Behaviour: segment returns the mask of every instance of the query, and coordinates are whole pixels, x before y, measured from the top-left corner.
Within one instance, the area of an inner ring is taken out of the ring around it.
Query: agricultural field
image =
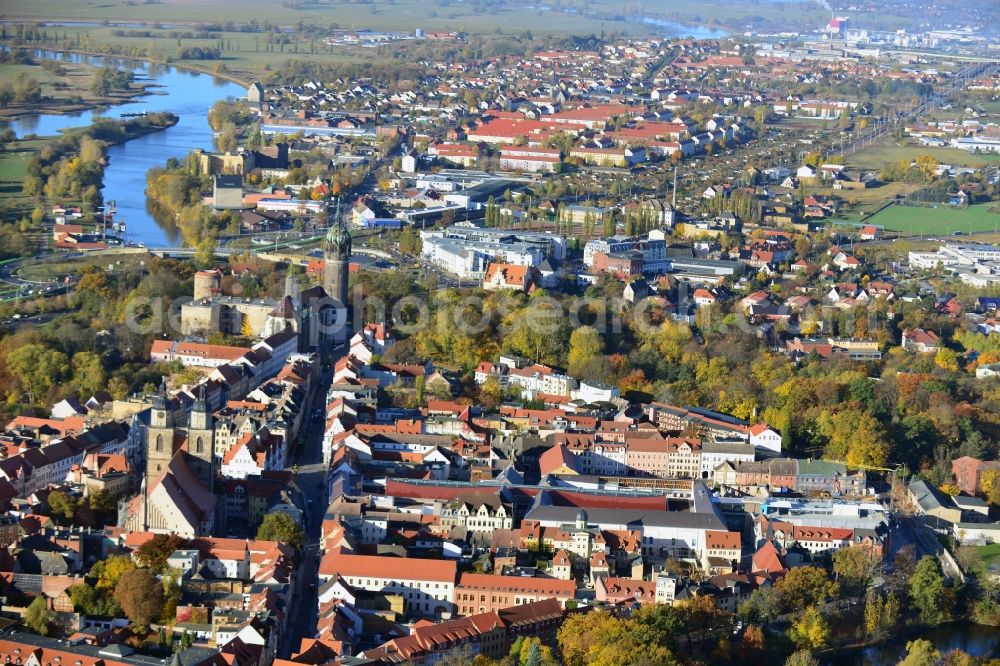
[[[398,0],[393,3],[320,2],[300,3],[299,9],[290,9],[277,2],[224,0],[209,4],[192,0],[153,3],[113,4],[90,0],[71,2],[64,0],[44,0],[28,2],[18,0],[7,4],[5,11],[8,18],[37,18],[94,21],[174,22],[183,24],[221,22],[244,23],[252,19],[290,27],[300,23],[343,28],[364,28],[411,31],[419,26],[426,29],[493,33],[500,24],[508,32],[534,30],[540,33],[581,34],[598,33],[602,30],[641,34],[650,32],[643,24],[576,16],[560,16],[558,21],[540,21],[539,10],[517,9],[501,9],[487,13],[478,13],[467,4],[435,4],[413,0]]]
[[[500,24],[507,33],[529,30],[537,34],[598,34],[603,31],[633,34],[651,34],[658,31],[656,27],[642,22],[637,10],[631,17],[623,14],[628,10],[619,0],[596,0],[590,3],[566,4],[563,11],[540,9],[536,3],[522,2],[490,3],[455,3],[444,0],[395,0],[383,2],[337,2],[329,0],[304,0],[292,7],[270,0],[219,0],[210,5],[199,0],[170,0],[155,2],[106,3],[99,0],[12,0],[4,5],[5,19],[29,18],[92,21],[203,23],[232,21],[243,24],[250,19],[291,27],[301,22],[313,25],[412,31],[417,26],[428,30],[450,30],[492,35]],[[655,1],[641,4],[643,15],[686,24],[714,24],[737,30],[763,22],[789,19],[788,3],[750,3],[733,0],[701,1],[697,0]],[[795,7],[794,17],[803,27],[827,19],[827,12],[814,2],[803,2]]]
[[[997,204],[986,203],[969,206],[965,209],[958,209],[942,206],[935,208],[911,207],[895,205],[890,207],[866,220],[871,224],[883,226],[887,230],[898,231],[905,234],[921,235],[936,234],[947,235],[958,232],[967,233],[994,231],[1000,228],[1000,213],[990,212],[989,208],[995,208]]]

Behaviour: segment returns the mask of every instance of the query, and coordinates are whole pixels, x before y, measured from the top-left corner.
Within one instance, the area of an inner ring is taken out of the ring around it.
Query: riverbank
[[[32,52],[34,57],[54,59],[60,62],[84,63],[99,67],[107,63],[130,68],[138,80],[155,87],[156,93],[132,100],[120,106],[99,111],[86,111],[78,116],[51,114],[30,115],[11,121],[10,126],[21,139],[31,136],[58,136],[64,131],[88,126],[105,116],[116,120],[124,114],[168,112],[178,116],[178,121],[163,131],[144,131],[124,142],[115,142],[108,148],[101,195],[104,200],[115,200],[117,205],[116,221],[126,221],[125,241],[153,247],[173,246],[180,240],[177,227],[159,223],[150,211],[144,192],[144,176],[153,166],[162,166],[170,158],[182,159],[195,149],[211,150],[213,146],[212,132],[207,122],[207,112],[217,100],[245,97],[246,89],[231,72],[224,77],[204,73],[196,68],[174,66],[125,56],[87,55],[75,50],[38,48]],[[7,179],[3,188],[9,190],[12,183]],[[15,185],[20,189],[20,178]]]
[[[140,61],[150,64],[173,67],[182,70],[211,76],[246,87],[259,76],[253,72],[246,72],[250,76],[242,77],[239,72],[215,71],[214,66],[202,65],[195,61],[160,59],[155,59],[145,55],[131,55],[88,49],[43,44],[39,45],[20,45],[14,46],[5,42],[0,42],[0,46],[11,48],[22,48],[30,50],[40,50],[53,53],[71,54],[93,58],[107,58],[124,61]],[[94,98],[85,98],[85,105],[65,113],[84,111],[99,107],[126,103],[134,98],[149,94],[156,94],[155,85],[140,83],[133,83],[134,91],[115,93],[106,97]],[[93,78],[79,82],[72,87],[88,92]],[[18,116],[33,113],[59,113],[59,110],[37,109],[24,111]],[[77,64],[82,68],[88,68],[96,72],[97,67]],[[68,69],[72,66],[64,61],[60,61]],[[0,120],[4,119],[3,109],[0,109]],[[0,75],[0,81],[8,78]],[[6,116],[11,119],[17,116]]]
[[[29,216],[37,204],[36,198],[24,192],[24,182],[31,162],[42,149],[68,137],[89,136],[103,141],[107,147],[118,146],[167,129],[176,125],[179,119],[176,115],[160,113],[149,116],[120,120],[110,119],[98,121],[90,125],[61,131],[60,135],[17,140],[6,146],[4,151],[0,152],[0,210],[4,211],[6,216],[13,219]],[[79,205],[82,201],[63,197],[59,201],[67,206]],[[104,171],[102,166],[101,172],[102,188]]]
[[[42,98],[36,102],[12,103],[0,110],[0,122],[14,120],[21,117],[42,114],[73,115],[99,108],[125,104],[139,97],[155,94],[155,86],[143,83],[132,83],[128,91],[117,91],[104,95],[94,95],[90,92],[98,72],[98,67],[82,63],[59,62],[56,68],[43,68],[42,63],[26,64],[0,64],[0,80],[13,81],[22,75],[36,80],[40,87]]]
[[[835,648],[816,654],[822,666],[888,666],[897,664],[906,654],[906,643],[919,638],[930,640],[942,654],[955,650],[960,650],[976,658],[993,658],[1000,654],[1000,633],[996,627],[971,623],[964,620],[932,628],[909,628],[901,630],[881,641],[847,645],[839,645]]]

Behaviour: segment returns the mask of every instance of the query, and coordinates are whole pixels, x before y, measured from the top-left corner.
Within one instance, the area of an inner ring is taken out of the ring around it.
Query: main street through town
[[[293,462],[297,465],[297,482],[307,500],[305,523],[306,541],[302,554],[302,560],[296,575],[295,589],[292,599],[288,629],[279,650],[279,657],[286,659],[299,648],[302,639],[314,636],[317,622],[317,575],[320,556],[322,522],[327,505],[326,468],[322,460],[322,440],[324,431],[326,395],[332,379],[332,365],[341,354],[336,354],[329,367],[325,368],[313,404],[317,406],[310,418],[302,448]]]

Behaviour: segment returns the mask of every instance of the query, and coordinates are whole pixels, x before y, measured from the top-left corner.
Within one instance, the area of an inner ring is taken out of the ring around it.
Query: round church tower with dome
[[[334,221],[327,233],[324,255],[324,286],[327,296],[339,302],[343,307],[347,307],[348,274],[352,240],[350,231],[342,219]]]

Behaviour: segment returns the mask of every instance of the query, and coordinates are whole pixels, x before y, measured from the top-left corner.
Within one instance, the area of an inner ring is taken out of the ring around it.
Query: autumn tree
[[[798,648],[808,650],[818,650],[827,647],[830,641],[831,631],[828,623],[818,609],[814,606],[808,606],[792,624],[788,631],[789,638]]]
[[[907,653],[905,658],[899,662],[899,666],[936,666],[941,658],[941,653],[936,649],[931,641],[919,638],[906,643]]]
[[[61,491],[52,491],[48,497],[48,502],[51,515],[56,518],[61,522],[68,522],[72,520],[76,513],[77,504],[75,499],[70,496],[66,493]]]
[[[888,458],[889,446],[885,432],[881,425],[869,410],[848,408],[832,413],[824,409],[817,420],[817,429],[820,435],[827,438],[826,457],[844,461],[850,466],[855,467],[863,466],[884,467]]]
[[[503,343],[505,349],[537,362],[554,365],[561,365],[570,333],[569,324],[559,304],[549,297],[536,294],[525,308],[516,312],[508,318],[511,328]]]
[[[878,639],[892,631],[899,621],[900,607],[899,599],[891,592],[884,596],[878,593],[870,593],[866,599],[864,611],[864,622],[866,634],[873,639]]]
[[[492,376],[487,378],[485,382],[480,386],[479,393],[480,401],[485,407],[490,408],[496,407],[503,399],[504,394],[502,386],[497,378]]]
[[[102,490],[91,493],[88,499],[89,507],[94,511],[107,515],[116,512],[118,508],[118,503],[116,497],[110,492]]]
[[[558,662],[549,646],[542,644],[538,637],[520,637],[512,646],[509,655],[515,666],[558,666]]]
[[[256,536],[257,540],[274,541],[285,543],[300,548],[305,545],[305,534],[300,524],[293,519],[290,515],[284,512],[274,512],[266,515],[259,528]]]
[[[567,666],[586,666],[590,663],[589,654],[600,645],[614,643],[620,637],[622,629],[621,622],[605,611],[596,610],[589,613],[570,615],[558,630],[557,641],[563,661]]]
[[[983,472],[981,476],[980,485],[981,492],[983,493],[990,504],[996,506],[1000,506],[1000,470],[994,469],[988,469]]]
[[[160,618],[163,606],[163,590],[162,585],[149,569],[137,569],[126,573],[119,579],[114,592],[114,598],[128,618],[139,627],[148,627],[151,622]]]
[[[603,349],[603,341],[599,332],[591,326],[582,326],[572,331],[569,339],[568,366],[569,374],[579,376],[581,370],[586,363],[601,353]]]
[[[935,365],[940,368],[949,372],[957,372],[960,370],[959,363],[959,355],[953,350],[943,347],[936,352],[934,359]]]
[[[862,594],[867,589],[875,575],[881,570],[881,557],[874,549],[864,545],[857,545],[837,550],[833,556],[833,569],[838,581],[845,590],[855,594]]]
[[[194,265],[201,268],[210,268],[214,262],[215,254],[218,244],[216,239],[211,236],[206,236],[199,241],[193,258]]]
[[[765,635],[762,628],[753,624],[747,626],[744,631],[741,643],[741,652],[748,657],[751,663],[755,663],[763,658],[766,650]]]
[[[53,617],[53,613],[49,608],[45,595],[40,593],[34,598],[25,611],[23,617],[24,624],[33,632],[42,636],[46,636],[49,631],[49,626]]]
[[[603,610],[596,610],[589,613],[571,615],[558,631],[557,638],[563,662],[567,666],[600,666],[651,664],[662,666],[676,666],[678,662],[669,649],[661,644],[644,642],[641,637],[649,635],[637,631],[637,624],[632,620],[618,619]]]
[[[783,666],[819,666],[819,660],[808,650],[798,650],[790,655]]]
[[[717,606],[713,597],[709,595],[701,595],[677,604],[682,619],[688,648],[692,648],[695,643],[704,643],[713,635],[724,635],[731,624],[731,615]]]
[[[667,320],[661,326],[656,335],[655,344],[666,361],[671,362],[679,362],[684,354],[684,349],[693,339],[693,335],[689,326],[685,324]]]
[[[911,605],[918,611],[920,620],[924,625],[935,626],[950,620],[954,599],[950,589],[946,587],[944,578],[937,558],[927,555],[919,561],[910,582],[909,592]]]
[[[398,240],[399,248],[400,252],[410,255],[419,255],[422,249],[422,241],[419,235],[412,228],[408,226],[401,233]]]
[[[106,374],[99,355],[93,352],[81,351],[72,356],[73,382],[85,395],[91,395],[106,388]]]
[[[39,344],[28,344],[11,351],[7,356],[7,367],[18,380],[21,386],[29,395],[29,401],[34,402],[48,392],[53,383],[61,381],[69,372],[69,361],[63,352],[51,349]]]
[[[914,159],[915,165],[923,177],[928,181],[933,180],[937,175],[937,170],[939,166],[939,162],[932,155],[919,155]]]
[[[128,396],[130,387],[129,383],[120,377],[115,376],[110,379],[107,386],[107,390],[115,400],[122,400]]]
[[[99,590],[114,590],[123,575],[138,568],[130,557],[122,555],[112,555],[105,559],[97,561],[90,570],[89,577],[95,580],[95,587]]]
[[[820,604],[832,597],[836,597],[839,592],[839,584],[829,580],[827,574],[823,569],[813,566],[804,566],[792,568],[776,586],[784,607],[791,609],[799,609]]]
[[[167,559],[174,551],[184,547],[186,542],[180,535],[172,534],[157,534],[137,548],[135,552],[135,557],[138,564],[143,567],[148,568],[157,573],[161,572],[165,569]]]

